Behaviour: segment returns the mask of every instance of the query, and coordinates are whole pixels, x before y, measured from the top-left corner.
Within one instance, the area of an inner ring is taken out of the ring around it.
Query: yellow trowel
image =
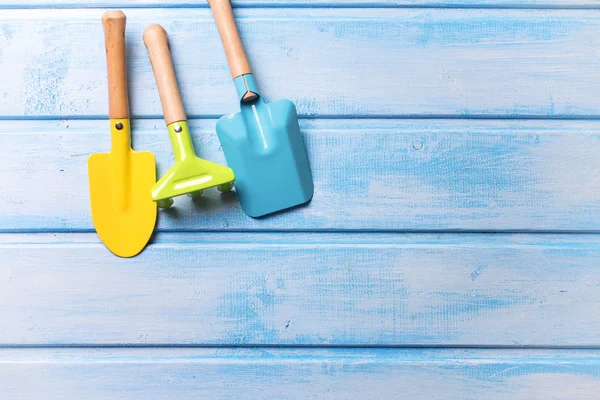
[[[97,153],[90,156],[88,164],[91,206],[93,222],[99,236],[110,251],[121,257],[133,257],[143,250],[150,238],[154,229],[157,213],[157,207],[151,196],[151,190],[156,181],[156,166],[154,154],[147,152],[136,152],[131,149],[129,111],[126,74],[125,39],[126,15],[121,11],[108,11],[101,17],[104,30],[108,73],[110,130],[112,142],[110,153]]]

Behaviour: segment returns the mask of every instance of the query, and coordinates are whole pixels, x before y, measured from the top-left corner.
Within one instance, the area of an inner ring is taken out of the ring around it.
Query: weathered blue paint
[[[256,7],[279,8],[369,8],[403,8],[407,7],[448,8],[537,8],[595,9],[600,7],[597,1],[592,0],[455,0],[233,0],[232,3],[234,8]],[[38,8],[42,7],[55,8],[113,8],[117,7],[126,8],[180,7],[193,8],[209,8],[204,2],[195,0],[94,0],[83,2],[79,0],[25,0],[21,2],[14,0],[0,0],[0,8]]]
[[[174,62],[199,155],[221,163],[225,161],[214,130],[217,117],[235,111],[236,97],[214,23],[205,1],[187,0],[0,0],[0,120],[0,385],[0,399],[258,399],[262,398],[425,399],[597,399],[600,391],[599,339],[600,237],[600,227],[600,147],[599,2],[592,0],[234,0],[236,16],[265,99],[289,98],[297,105],[315,183],[315,196],[310,206],[262,220],[247,219],[233,194],[211,194],[161,214],[157,233],[146,251],[132,260],[116,259],[100,243],[91,225],[85,164],[89,154],[106,148],[106,79],[100,7],[125,7],[128,18],[128,61],[135,147],[155,152],[160,174],[171,164],[159,100],[140,32],[150,23],[161,22],[169,32]],[[516,234],[448,233],[449,232],[545,231]]]
[[[237,8],[254,7],[283,8],[319,8],[323,7],[332,8],[391,8],[404,7],[471,8],[560,8],[575,9],[579,8],[590,9],[599,8],[598,2],[591,0],[496,0],[492,1],[486,0],[233,0],[233,7]],[[95,0],[84,2],[77,0],[26,0],[19,2],[12,0],[0,0],[0,8],[39,8],[43,7],[56,8],[113,8],[118,7],[131,8],[178,7],[195,8],[209,8],[205,3],[193,0]]]
[[[600,324],[595,311],[600,300],[598,265],[600,242],[599,235],[467,234],[377,234],[289,233],[285,234],[199,233],[159,234],[146,251],[130,261],[113,257],[101,244],[93,233],[85,234],[1,234],[0,290],[0,345],[26,344],[35,345],[339,345],[532,346],[598,346]]]
[[[44,398],[129,399],[183,399],[198,398],[239,399],[276,398],[295,399],[317,398],[370,399],[454,399],[477,400],[488,397],[500,400],[561,399],[595,399],[600,385],[600,355],[598,351],[548,350],[441,350],[405,349],[280,349],[268,348],[246,349],[151,349],[0,349],[0,372],[4,378],[0,382],[0,390],[10,399],[31,399],[43,394]]]
[[[366,120],[302,120],[301,127],[305,138],[315,184],[315,197],[308,206],[261,220],[250,219],[241,210],[234,194],[208,193],[198,201],[182,201],[177,210],[161,213],[157,227],[159,231],[186,230],[330,230],[409,231],[420,230],[531,231],[598,231],[600,227],[600,191],[596,190],[600,173],[596,150],[600,145],[600,125],[594,121]],[[104,121],[5,121],[0,126],[0,148],[4,149],[3,156],[4,177],[0,182],[0,202],[16,205],[0,209],[0,231],[91,231],[85,159],[90,154],[109,147]],[[137,120],[133,126],[135,148],[151,150],[156,156],[159,174],[164,173],[173,162],[160,120]],[[201,157],[220,163],[226,163],[214,130],[215,120],[191,121],[195,145]],[[49,181],[61,190],[45,190]]]
[[[594,49],[600,46],[600,10],[525,10],[469,9],[465,10],[348,8],[333,9],[243,8],[235,12],[261,92],[268,99],[291,99],[301,117],[470,117],[600,117],[600,107],[594,93],[600,92],[600,82]],[[11,34],[1,37],[3,76],[2,97],[11,101],[0,103],[0,118],[18,118],[105,117],[107,97],[102,30],[90,22],[97,20],[98,9],[73,10],[4,10],[0,19],[0,25],[7,26]],[[172,52],[188,117],[216,117],[236,111],[236,97],[220,42],[210,39],[218,35],[209,8],[174,8],[159,11],[172,40]],[[131,108],[134,117],[161,117],[161,108],[145,48],[139,39],[145,26],[156,21],[156,10],[135,8],[128,10],[128,41]]]

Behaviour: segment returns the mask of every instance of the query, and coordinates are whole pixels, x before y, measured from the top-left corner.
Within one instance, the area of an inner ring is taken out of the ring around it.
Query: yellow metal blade
[[[152,235],[156,221],[157,213],[157,207],[151,196],[151,190],[156,181],[155,156],[149,152],[134,152],[129,146],[129,123],[117,133],[113,132],[113,146],[110,153],[97,153],[89,157],[88,164],[91,208],[94,225],[99,236],[108,249],[116,255],[122,257],[133,257],[143,250]]]

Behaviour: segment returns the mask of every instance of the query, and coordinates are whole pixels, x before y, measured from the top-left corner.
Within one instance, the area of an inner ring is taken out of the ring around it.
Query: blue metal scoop
[[[218,122],[216,128],[228,165],[234,172],[236,178],[235,185],[241,205],[245,213],[252,217],[259,217],[306,203],[312,198],[314,189],[308,160],[294,104],[288,100],[280,100],[269,104],[265,103],[259,93],[246,57],[237,29],[229,0],[209,0],[225,49],[229,65],[240,100],[240,112],[222,117]]]

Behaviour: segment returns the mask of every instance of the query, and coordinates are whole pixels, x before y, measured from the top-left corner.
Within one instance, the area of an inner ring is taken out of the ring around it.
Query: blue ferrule
[[[252,74],[247,74],[239,76],[233,80],[237,91],[240,102],[249,91],[259,96],[258,89]]]

